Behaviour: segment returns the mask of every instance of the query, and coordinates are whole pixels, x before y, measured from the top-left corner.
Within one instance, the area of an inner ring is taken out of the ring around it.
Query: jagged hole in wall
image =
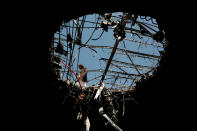
[[[160,60],[162,56],[160,53],[164,51],[164,47],[168,44],[165,38],[165,32],[159,29],[157,24],[156,19],[146,16],[138,16],[129,12],[128,13],[118,12],[112,12],[114,13],[96,14],[91,14],[79,17],[71,20],[67,22],[63,22],[61,26],[59,31],[54,34],[54,38],[52,50],[53,55],[56,62],[59,63],[62,68],[58,71],[59,79],[63,80],[68,79],[72,81],[76,82],[77,80],[73,73],[65,67],[62,63],[62,61],[72,69],[75,73],[79,73],[78,65],[81,64],[88,68],[88,79],[87,86],[98,84],[103,77],[105,86],[110,90],[131,90],[135,89],[135,82],[140,80],[142,77],[147,78],[152,76],[154,71],[157,67]],[[113,49],[116,44],[117,44],[117,48]],[[107,64],[110,66],[106,69]],[[111,53],[114,52],[114,55]],[[112,58],[110,61],[110,57]]]

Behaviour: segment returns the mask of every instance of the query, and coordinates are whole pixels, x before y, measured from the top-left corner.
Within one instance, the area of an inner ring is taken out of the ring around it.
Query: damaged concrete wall
[[[133,95],[139,104],[135,104],[131,102],[125,102],[125,113],[124,117],[119,118],[118,125],[124,130],[142,129],[142,125],[146,127],[146,129],[158,129],[154,126],[157,125],[166,129],[171,126],[174,122],[175,116],[170,115],[175,112],[176,107],[175,107],[174,103],[178,102],[177,99],[174,99],[174,95],[178,87],[174,86],[177,81],[174,80],[174,78],[179,77],[176,73],[177,73],[176,65],[179,64],[175,62],[176,55],[175,50],[175,46],[174,35],[176,32],[175,28],[173,27],[175,23],[171,22],[172,20],[166,14],[163,10],[165,8],[158,9],[156,14],[155,10],[143,9],[137,7],[132,10],[141,15],[147,15],[158,18],[159,22],[166,31],[167,39],[169,40],[170,44],[167,50],[166,56],[161,61],[160,67],[152,78],[138,83],[136,92]],[[39,102],[39,107],[45,107],[43,108],[39,108],[39,112],[43,115],[38,115],[38,120],[40,116],[41,118],[37,121],[41,125],[42,121],[46,122],[43,127],[49,128],[54,127],[58,129],[63,129],[72,128],[72,130],[79,130],[81,123],[76,120],[72,120],[74,114],[72,105],[74,101],[70,100],[66,100],[67,104],[63,107],[57,101],[57,97],[58,93],[56,80],[51,72],[49,72],[47,67],[49,66],[48,61],[49,54],[47,53],[50,46],[52,36],[58,29],[60,25],[63,20],[68,20],[73,17],[83,15],[88,13],[103,12],[110,10],[113,11],[127,11],[131,8],[115,8],[111,9],[105,8],[96,9],[92,8],[86,9],[82,8],[79,12],[74,12],[70,13],[69,9],[65,10],[64,13],[52,13],[46,16],[44,20],[40,22],[39,30],[38,35],[40,39],[38,53],[35,57],[39,59],[40,65],[37,72],[44,72],[40,69],[44,69],[47,71],[41,75],[38,74],[37,78],[48,78],[44,82],[40,81],[38,92],[40,92],[41,98]],[[109,126],[106,127],[103,123],[103,119],[99,117],[97,121],[91,120],[93,124],[91,125],[94,130],[115,130]],[[92,118],[97,117],[97,113],[92,113]],[[157,12],[161,12],[159,16]],[[164,119],[168,119],[167,121]],[[46,72],[47,76],[45,74]]]

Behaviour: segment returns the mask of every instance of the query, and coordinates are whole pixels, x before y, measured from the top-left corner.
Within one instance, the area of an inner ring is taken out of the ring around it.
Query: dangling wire
[[[104,29],[101,34],[99,34],[101,35],[96,38],[95,38],[91,40],[96,40],[100,39],[104,32]]]
[[[80,50],[80,46],[78,49],[79,54],[78,52],[77,66],[77,74],[78,72],[78,68],[79,62]]]
[[[119,73],[118,76],[116,76],[112,85],[111,87],[112,89],[115,84],[119,76]],[[105,78],[105,80],[106,80],[106,79]]]
[[[78,81],[81,89],[83,90],[81,85],[80,82],[79,78],[77,76],[73,70],[63,62],[62,62],[65,66],[67,68],[74,74]]]
[[[83,27],[82,28],[80,32],[81,33],[77,35],[80,35],[77,37],[81,37],[77,39],[81,39],[82,35],[83,28],[85,23],[86,17],[87,16],[83,17],[83,19],[81,23],[81,26],[79,27]],[[77,71],[78,73],[78,68],[79,62],[80,56],[79,58],[80,54],[80,47],[79,45],[78,52],[77,65]],[[77,32],[77,31],[76,30],[76,32]],[[79,32],[79,31],[78,30],[78,32]]]
[[[125,108],[125,104],[124,93],[122,91],[123,99],[123,109],[122,116],[124,116]]]
[[[87,41],[86,40],[85,45],[90,41],[93,35],[97,29],[97,25],[100,19],[100,15],[99,14],[96,24],[96,26],[93,31],[91,35]]]

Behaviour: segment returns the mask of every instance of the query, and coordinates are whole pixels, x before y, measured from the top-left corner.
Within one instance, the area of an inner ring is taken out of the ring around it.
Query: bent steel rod
[[[112,60],[117,48],[119,43],[119,41],[117,38],[116,41],[112,50],[112,52],[109,58],[105,69],[101,79],[100,82],[100,86],[102,84],[104,79],[105,79],[106,74],[108,70]]]

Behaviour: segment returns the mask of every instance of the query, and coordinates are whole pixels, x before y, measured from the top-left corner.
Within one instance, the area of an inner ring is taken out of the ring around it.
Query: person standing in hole
[[[88,117],[88,114],[86,109],[81,110],[86,112],[83,112],[83,114],[80,110],[77,116],[77,120],[82,120],[81,122],[82,126],[81,130],[84,131],[89,131],[90,129],[90,121]],[[79,80],[80,81],[76,83],[79,85],[79,82],[80,82],[80,83],[82,87],[86,87],[87,85],[86,86],[87,81],[87,77],[88,69],[86,68],[81,64],[78,66],[80,70],[80,75],[79,73],[78,78]],[[83,100],[84,94],[82,93],[79,97],[80,100]]]
[[[78,76],[80,83],[82,87],[86,87],[87,85],[86,86],[87,81],[87,77],[88,69],[86,68],[81,64],[78,66],[80,70],[81,70],[79,75]]]

